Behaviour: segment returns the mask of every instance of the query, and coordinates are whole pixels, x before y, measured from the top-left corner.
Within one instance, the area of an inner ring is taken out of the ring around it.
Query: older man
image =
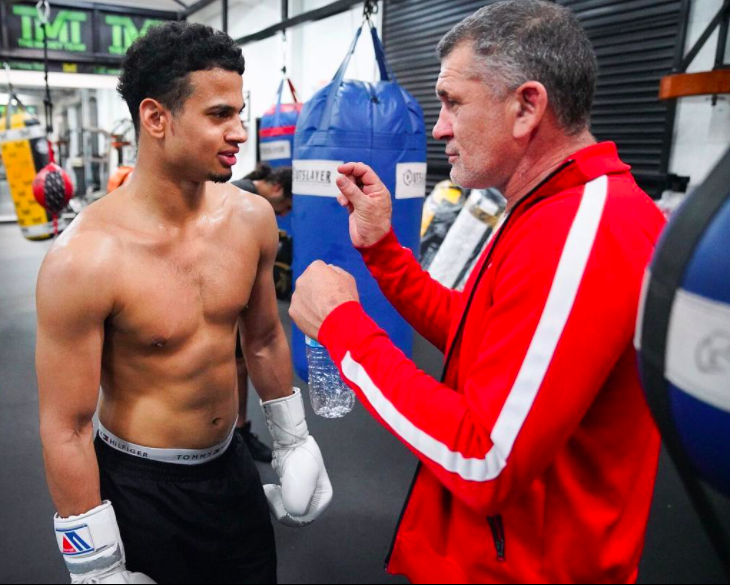
[[[446,143],[454,182],[470,188],[498,187],[508,200],[508,216],[481,259],[463,294],[444,288],[429,277],[391,231],[390,194],[370,168],[353,162],[340,168],[341,203],[349,208],[351,237],[384,293],[399,311],[420,333],[446,353],[445,372],[441,383],[424,374],[398,350],[361,308],[354,279],[337,268],[315,262],[298,282],[290,313],[305,333],[323,342],[366,408],[422,461],[405,508],[388,562],[388,570],[418,582],[635,582],[656,474],[659,438],[641,392],[632,340],[643,273],[664,223],[661,214],[637,185],[611,142],[597,144],[588,127],[598,65],[588,39],[569,9],[538,0],[508,0],[487,6],[452,29],[438,46],[442,67],[436,90],[443,107],[433,135]]]

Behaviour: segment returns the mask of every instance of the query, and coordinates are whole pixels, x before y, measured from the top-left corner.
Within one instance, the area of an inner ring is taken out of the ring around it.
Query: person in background
[[[273,168],[266,163],[258,163],[255,170],[241,179],[231,183],[237,187],[247,192],[262,196],[272,205],[277,216],[285,216],[292,211],[292,167],[281,167]]]
[[[238,181],[233,181],[232,184],[242,190],[262,197],[270,203],[277,216],[284,216],[292,211],[292,167],[280,167],[275,169],[265,163],[258,163],[255,170]],[[272,450],[251,431],[251,422],[247,417],[248,377],[248,371],[239,339],[236,349],[236,357],[238,377],[239,407],[239,416],[236,430],[243,438],[254,460],[267,463],[272,461]],[[281,234],[280,235],[280,252],[282,251]]]

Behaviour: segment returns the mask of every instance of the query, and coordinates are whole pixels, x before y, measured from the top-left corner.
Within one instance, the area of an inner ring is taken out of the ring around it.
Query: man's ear
[[[150,98],[146,98],[141,103],[139,108],[140,122],[140,129],[144,129],[151,137],[160,139],[164,137],[171,120],[169,111],[157,100]]]
[[[517,140],[529,137],[540,124],[544,118],[547,110],[549,101],[547,91],[542,83],[535,81],[529,81],[520,86],[515,92],[514,95],[517,110],[514,123],[513,136]]]

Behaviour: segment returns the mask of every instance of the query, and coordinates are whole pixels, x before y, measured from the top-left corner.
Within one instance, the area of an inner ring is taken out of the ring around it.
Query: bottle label
[[[314,340],[307,336],[305,336],[305,344],[310,347],[315,348],[322,348],[325,347],[318,342],[319,341]]]

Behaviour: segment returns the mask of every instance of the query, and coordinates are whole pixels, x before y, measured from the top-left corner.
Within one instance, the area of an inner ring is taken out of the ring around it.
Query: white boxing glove
[[[332,500],[333,490],[323,460],[321,452],[314,438],[309,435],[301,392],[296,388],[291,396],[262,403],[267,425],[274,441],[272,466],[281,479],[281,486],[271,484],[263,486],[271,512],[279,522],[292,527],[301,527],[310,524],[322,514]]]
[[[58,545],[71,575],[71,583],[134,584],[155,584],[152,579],[141,573],[133,573],[126,570],[126,557],[113,507],[109,501],[84,514],[61,519],[57,514],[53,517]]]

